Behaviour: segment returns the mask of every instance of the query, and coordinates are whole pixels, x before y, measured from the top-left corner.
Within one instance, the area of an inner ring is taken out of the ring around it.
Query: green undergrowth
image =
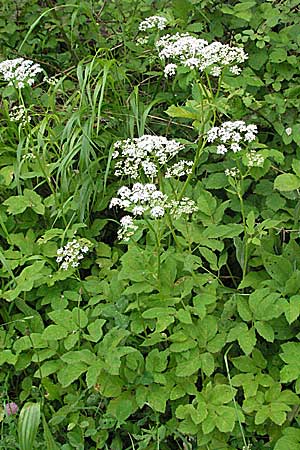
[[[205,0],[81,1],[0,1],[0,61],[22,57],[40,64],[43,70],[31,87],[18,88],[1,78],[0,147],[0,273],[1,277],[0,332],[0,448],[6,449],[207,450],[300,450],[300,365],[299,361],[300,271],[299,214],[300,209],[299,30],[299,2],[294,0],[225,2]],[[249,56],[241,65],[241,73],[235,76],[226,68],[219,77],[180,65],[174,77],[164,77],[165,62],[159,58],[155,43],[164,34],[178,32],[244,49]],[[162,136],[181,142],[180,157],[192,163],[191,171],[175,179],[164,176],[172,163],[162,164],[153,178],[141,170],[138,179],[116,175],[115,142],[144,136]],[[148,211],[136,220],[130,234],[120,241],[120,220],[133,210],[109,206],[122,186],[129,188],[135,183],[154,183],[171,203],[188,198],[196,211],[182,216],[169,208],[164,216],[154,219]],[[217,143],[207,139],[209,130],[231,120],[257,126],[257,138],[236,152],[218,153]],[[57,258],[69,241],[86,247],[79,266],[64,269]],[[168,23],[167,29],[139,31],[139,22],[152,15],[164,16]],[[20,408],[18,414],[10,414],[6,406],[13,401]],[[13,119],[13,107],[23,107],[22,119]]]

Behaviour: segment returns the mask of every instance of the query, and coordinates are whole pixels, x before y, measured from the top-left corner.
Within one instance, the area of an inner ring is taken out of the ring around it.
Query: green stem
[[[237,190],[237,194],[240,202],[242,219],[243,223],[244,231],[244,253],[243,272],[243,280],[246,275],[247,271],[248,259],[248,243],[246,220],[244,206],[243,198],[240,191],[240,186]]]

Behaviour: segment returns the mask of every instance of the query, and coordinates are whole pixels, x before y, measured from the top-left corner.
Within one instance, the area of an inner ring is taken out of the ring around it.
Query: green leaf
[[[233,223],[229,225],[211,225],[207,227],[203,233],[204,238],[205,237],[214,238],[231,238],[235,236],[237,236],[242,233],[243,229],[243,225]]]
[[[96,319],[95,321],[88,325],[87,330],[88,328],[89,336],[87,337],[90,341],[94,342],[98,342],[101,338],[103,334],[103,332],[102,328],[106,321],[107,320],[101,319]]]
[[[291,263],[288,259],[283,256],[264,254],[263,257],[264,265],[266,270],[271,277],[277,281],[282,285],[285,286],[286,282],[292,275],[294,271]]]
[[[200,369],[201,365],[201,361],[199,357],[195,357],[195,356],[196,355],[192,354],[190,359],[185,360],[179,363],[176,368],[175,372],[176,376],[183,377],[187,377],[195,373]]]
[[[26,403],[21,410],[18,422],[18,431],[20,450],[34,450],[34,444],[40,422],[40,403]]]
[[[44,438],[47,450],[59,450],[59,448],[56,443],[51,432],[44,415],[43,415],[42,419],[43,423],[44,433]]]
[[[26,209],[30,204],[30,203],[27,199],[22,196],[10,196],[3,204],[8,207],[8,212],[11,214],[15,215],[20,214],[26,210]]]
[[[50,340],[56,341],[64,338],[68,335],[68,330],[62,326],[60,325],[49,325],[44,331],[42,334],[43,339],[51,341]]]
[[[81,362],[78,362],[67,365],[58,372],[57,376],[59,383],[61,383],[62,387],[66,387],[73,383],[76,380],[87,370],[87,365]]]
[[[284,192],[299,189],[300,185],[300,178],[293,174],[282,174],[278,176],[277,176],[274,182],[274,187],[280,191]]]
[[[300,295],[293,295],[289,300],[286,305],[284,309],[285,317],[289,324],[293,322],[299,317],[300,313]]]
[[[115,399],[111,400],[107,408],[107,412],[116,418],[119,422],[123,422],[132,414],[136,411],[137,407],[136,401],[134,396],[132,396],[130,392],[125,392]]]
[[[154,411],[158,411],[159,412],[164,413],[166,408],[166,402],[168,401],[169,397],[169,391],[166,387],[162,386],[160,386],[157,384],[151,384],[148,389],[148,401],[150,406]]]
[[[187,417],[191,417],[191,418],[196,425],[197,425],[203,422],[203,421],[207,416],[207,409],[205,403],[199,403],[196,409],[193,405],[189,404],[185,405],[179,405],[176,410],[175,413],[176,417],[180,419],[186,419]]]
[[[215,423],[216,426],[221,432],[226,433],[232,432],[235,425],[236,418],[236,414],[235,409],[227,406],[220,406],[215,410],[216,414]]]
[[[262,321],[257,321],[259,322],[255,322],[255,328],[260,335],[267,341],[270,342],[274,342],[274,331],[271,325],[267,323]]]
[[[207,352],[206,353],[200,354],[201,368],[207,377],[210,377],[214,371],[215,366],[214,362],[214,358],[212,354]]]
[[[230,387],[230,386],[223,384],[218,385],[214,386],[213,390],[209,393],[208,399],[208,403],[217,406],[222,405],[226,403],[228,403],[232,400],[236,393],[236,389]]]
[[[197,120],[201,120],[202,114],[201,116],[201,111],[195,108],[180,106],[171,105],[166,111],[167,114],[171,117],[183,118],[188,119]]]
[[[254,328],[249,329],[251,330],[243,331],[238,338],[238,341],[240,346],[246,355],[249,355],[252,351],[255,346],[256,342],[256,339],[255,332]]]

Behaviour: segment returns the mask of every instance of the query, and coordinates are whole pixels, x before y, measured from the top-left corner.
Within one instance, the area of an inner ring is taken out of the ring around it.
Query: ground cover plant
[[[299,70],[299,2],[254,0],[229,2],[202,0],[82,1],[22,0],[12,3],[0,2],[0,93],[0,259],[1,263],[0,346],[0,448],[6,449],[215,450],[300,449],[299,412],[300,399],[299,330],[300,303],[299,210],[300,169]]]

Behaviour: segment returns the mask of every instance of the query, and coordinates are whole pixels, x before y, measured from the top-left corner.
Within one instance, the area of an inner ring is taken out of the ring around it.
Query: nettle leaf
[[[293,174],[282,174],[277,176],[274,182],[274,188],[279,190],[280,191],[284,192],[299,189],[300,185],[300,178],[297,176]]]
[[[246,355],[249,355],[252,351],[256,343],[256,339],[255,332],[254,328],[248,329],[248,326],[244,323],[240,323],[233,327],[229,332],[227,340],[230,342],[237,339],[240,346]]]
[[[166,369],[168,362],[168,357],[169,353],[168,350],[159,352],[158,348],[153,350],[152,351],[151,350],[146,359],[146,370],[150,372],[162,372]]]
[[[31,208],[38,214],[44,215],[45,208],[41,201],[41,197],[33,191],[26,189],[24,191],[24,195],[14,196],[8,198],[4,203],[4,205],[8,206],[8,213],[15,215],[20,214],[26,210],[26,208]]]
[[[177,365],[175,372],[176,376],[181,377],[187,377],[195,373],[200,369],[201,365],[201,363],[200,358],[196,359],[193,354],[193,357],[182,362]]]
[[[207,215],[208,216],[212,216],[216,208],[216,200],[213,196],[209,191],[201,190],[198,191],[197,201],[197,205],[199,209],[199,211]],[[214,236],[210,236],[208,237],[212,237]]]
[[[285,422],[286,418],[286,413],[292,409],[287,405],[283,403],[279,402],[274,402],[267,405],[263,405],[257,412],[255,416],[255,424],[259,425],[265,422],[268,418],[278,425],[282,425]]]
[[[213,354],[207,352],[206,353],[200,354],[201,368],[207,377],[211,376],[214,371],[215,367]]]
[[[235,386],[240,386],[243,388],[245,396],[246,399],[250,397],[252,397],[256,395],[259,384],[257,380],[253,374],[249,373],[244,373],[246,374],[241,374],[235,375],[232,379],[232,385]]]
[[[96,319],[95,321],[88,325],[87,330],[88,328],[89,335],[84,336],[89,340],[93,342],[98,342],[101,338],[103,334],[103,332],[102,328],[106,321],[105,319]]]

